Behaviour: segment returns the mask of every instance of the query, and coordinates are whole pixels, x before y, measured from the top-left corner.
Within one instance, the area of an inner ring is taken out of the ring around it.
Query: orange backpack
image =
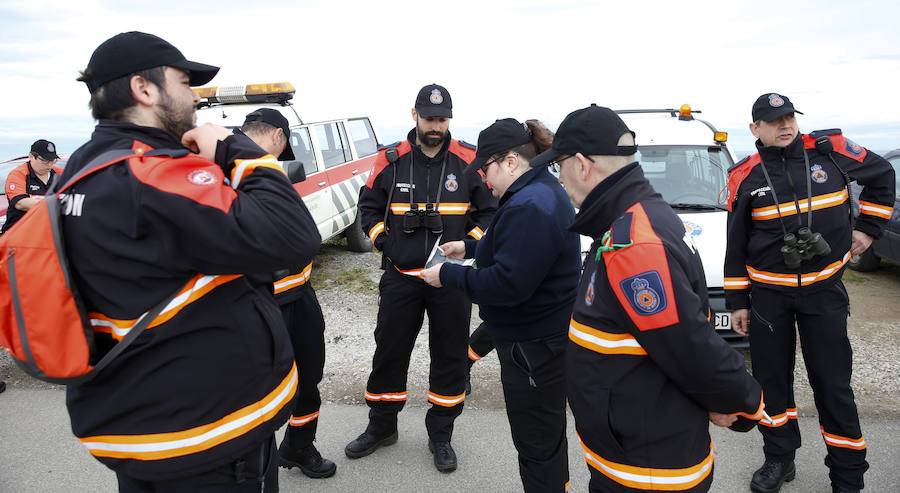
[[[64,245],[61,218],[60,194],[87,175],[131,158],[160,155],[179,157],[188,153],[184,150],[157,150],[138,155],[129,150],[115,150],[102,153],[62,186],[52,186],[43,201],[33,207],[0,238],[0,292],[9,292],[10,296],[0,300],[0,345],[10,352],[17,364],[29,375],[48,382],[75,385],[89,381],[126,348],[177,294],[171,295],[147,312],[126,336],[104,355],[97,354],[94,342],[94,332],[83,301],[73,280]]]

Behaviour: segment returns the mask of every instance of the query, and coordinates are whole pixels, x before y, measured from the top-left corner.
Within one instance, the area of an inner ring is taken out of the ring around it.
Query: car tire
[[[848,267],[854,270],[862,272],[868,272],[876,270],[880,263],[880,258],[876,255],[871,247],[870,247],[860,255],[855,255],[851,257],[848,263]]]
[[[371,251],[373,247],[371,240],[368,237],[363,230],[361,223],[361,217],[359,213],[357,213],[356,219],[347,229],[345,233],[349,250],[362,253]]]

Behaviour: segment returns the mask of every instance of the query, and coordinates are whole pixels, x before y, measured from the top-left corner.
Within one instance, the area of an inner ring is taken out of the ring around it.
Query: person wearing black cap
[[[634,135],[615,112],[607,108],[593,105],[570,113],[560,125],[551,149],[535,158],[531,165],[549,164],[559,168],[559,177],[574,205],[580,209],[569,229],[595,239],[586,257],[569,327],[569,345],[566,352],[567,395],[591,475],[590,491],[709,491],[712,482],[713,456],[708,422],[746,432],[764,415],[761,388],[745,369],[743,358],[716,334],[710,321],[704,271],[698,253],[678,216],[648,182],[635,158]]]
[[[436,242],[458,240],[467,235],[480,240],[496,208],[496,202],[478,175],[467,166],[475,157],[474,147],[451,138],[448,128],[453,109],[450,94],[441,85],[429,84],[420,89],[411,113],[416,125],[403,142],[380,149],[358,204],[362,225],[376,248],[383,251],[383,274],[379,286],[380,301],[375,332],[376,350],[364,397],[369,407],[369,423],[365,431],[344,449],[348,457],[356,459],[370,454],[381,446],[397,442],[397,416],[407,400],[406,383],[411,353],[426,311],[429,318],[429,347],[431,359],[428,398],[432,405],[426,415],[426,426],[436,468],[443,473],[457,469],[457,457],[450,443],[455,419],[462,413],[465,398],[466,346],[472,306],[460,290],[429,287],[420,276]]]
[[[325,360],[324,317],[315,292],[309,281],[311,275],[312,261],[305,265],[298,265],[276,272],[273,287],[275,298],[280,307],[291,341],[299,376],[293,411],[279,449],[280,466],[288,468],[297,467],[308,477],[321,478],[333,476],[337,470],[334,461],[323,458],[313,443],[316,435],[321,398],[318,386],[322,379]],[[281,161],[293,161],[294,155],[289,141],[290,133],[288,120],[275,108],[261,108],[248,114],[240,130],[267,152]]]
[[[863,475],[867,468],[866,451],[851,387],[852,353],[847,334],[848,295],[840,279],[850,256],[862,254],[882,232],[890,219],[895,195],[894,171],[887,161],[843,136],[838,128],[801,134],[794,114],[799,114],[788,97],[774,92],[761,95],[752,106],[750,131],[756,138],[757,153],[740,162],[729,171],[728,234],[725,263],[726,306],[731,309],[734,331],[749,336],[753,374],[763,386],[769,418],[760,422],[765,462],[752,476],[751,489],[757,492],[777,492],[783,483],[795,477],[794,455],[801,443],[793,391],[796,340],[798,332],[827,452],[826,462],[834,491],[857,491],[863,487]],[[851,179],[864,186],[859,196],[860,214],[853,222],[848,184]]]
[[[550,147],[554,135],[536,120],[528,120],[524,125],[511,117],[497,121],[479,134],[476,156],[470,167],[480,170],[500,205],[482,239],[447,242],[440,246],[446,256],[459,258],[474,257],[477,267],[441,263],[423,271],[424,280],[435,287],[447,286],[463,290],[472,301],[479,304],[479,312],[495,345],[501,366],[501,378],[513,442],[518,452],[520,477],[526,492],[566,492],[569,488],[566,428],[566,393],[564,365],[568,322],[580,272],[581,262],[579,236],[567,230],[575,214],[564,190],[545,166],[532,167],[530,162],[540,152]]]
[[[42,200],[48,189],[54,182],[58,174],[62,173],[62,169],[54,166],[59,158],[54,144],[48,140],[40,139],[32,144],[29,154],[29,160],[9,172],[5,186],[5,191],[8,202],[7,216],[0,233],[3,233],[24,216],[27,211]]]
[[[274,432],[289,419],[298,376],[288,335],[271,292],[272,272],[294,262],[306,263],[316,254],[321,240],[314,221],[278,163],[248,137],[211,124],[194,129],[196,95],[190,87],[210,81],[219,68],[186,60],[174,46],[151,34],[128,32],[111,37],[96,49],[80,79],[88,84],[92,113],[99,121],[89,141],[73,153],[59,182],[99,163],[114,163],[79,180],[61,199],[64,240],[73,275],[91,320],[99,358],[123,338],[150,307],[171,299],[135,341],[92,380],[67,388],[67,404],[73,431],[94,457],[115,471],[121,492],[278,491],[278,468]]]

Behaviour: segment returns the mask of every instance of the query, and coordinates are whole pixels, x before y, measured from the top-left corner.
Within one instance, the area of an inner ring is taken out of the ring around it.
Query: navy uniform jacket
[[[364,228],[376,248],[382,251],[390,266],[405,274],[420,277],[428,256],[440,235],[442,243],[462,239],[467,236],[477,239],[482,237],[496,209],[496,201],[475,172],[466,168],[476,155],[471,146],[448,137],[441,151],[433,158],[427,157],[415,143],[415,128],[408,135],[408,139],[394,146],[398,150],[399,158],[395,163],[389,163],[385,156],[386,148],[380,150],[366,185],[362,191],[358,206]],[[436,209],[440,214],[443,226],[443,234],[436,234],[424,227],[409,233],[404,232],[404,215],[413,205],[422,210],[429,204],[435,204],[440,191],[440,203]],[[385,225],[385,210],[389,208]]]
[[[732,310],[750,308],[750,285],[788,291],[801,287],[811,292],[831,285],[839,280],[850,257],[851,229],[849,216],[850,200],[846,180],[854,180],[864,187],[859,197],[860,213],[854,228],[876,238],[880,237],[892,214],[895,192],[894,170],[886,160],[842,136],[840,130],[835,129],[800,135],[786,147],[765,147],[757,140],[758,152],[737,164],[729,173],[729,193],[728,238],[724,271],[727,307]],[[811,182],[812,202],[812,230],[821,234],[831,247],[831,253],[802,262],[798,269],[787,267],[781,249],[785,232],[793,233],[808,224],[807,180]],[[815,139],[825,136],[830,140],[834,151],[829,154],[820,153],[815,147]],[[774,196],[763,174],[764,165],[775,190]],[[804,157],[804,152],[809,160],[809,172]],[[775,195],[780,203],[776,205]]]
[[[762,390],[746,370],[743,358],[716,334],[709,320],[708,298],[700,257],[676,214],[648,183],[636,162],[609,176],[587,196],[571,230],[596,238],[586,259],[570,325],[567,359],[568,397],[588,465],[612,481],[610,487],[618,489],[657,489],[665,483],[675,490],[687,490],[703,482],[712,471],[712,445],[708,431],[710,411],[758,420],[762,415]]]
[[[272,156],[267,156],[246,136],[230,136],[218,145],[215,163],[195,157],[160,159],[132,158],[88,176],[66,191],[62,224],[72,269],[86,303],[99,348],[107,348],[123,337],[142,314],[174,292],[179,294],[139,337],[93,381],[67,389],[67,403],[74,433],[96,458],[119,473],[142,479],[166,479],[195,474],[227,463],[259,446],[288,418],[297,380],[292,351],[280,311],[271,294],[271,272],[293,262],[310,262],[321,241],[312,217]],[[133,149],[138,155],[152,149],[179,149],[179,140],[164,130],[111,121],[100,121],[90,141],[73,154],[61,179],[65,180],[100,153],[112,149]]]

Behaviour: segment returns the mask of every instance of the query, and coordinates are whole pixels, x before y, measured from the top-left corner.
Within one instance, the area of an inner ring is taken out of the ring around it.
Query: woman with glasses
[[[39,139],[33,143],[27,161],[9,172],[5,185],[5,193],[8,200],[8,205],[6,221],[0,230],[0,234],[5,232],[24,216],[27,211],[42,201],[44,196],[62,169],[54,166],[59,159],[54,143],[44,139]]]
[[[472,163],[490,186],[500,205],[481,241],[453,241],[440,246],[445,257],[474,258],[477,268],[449,263],[439,264],[422,272],[426,282],[436,287],[449,286],[463,290],[478,306],[486,329],[494,342],[501,365],[501,377],[513,441],[518,451],[520,474],[526,492],[562,492],[568,489],[564,352],[567,345],[568,326],[581,268],[579,236],[567,230],[574,217],[574,211],[564,190],[546,166],[532,168],[529,163],[538,154],[551,146],[553,134],[537,120],[529,120],[523,124],[511,118],[499,120],[480,133],[475,159]]]

